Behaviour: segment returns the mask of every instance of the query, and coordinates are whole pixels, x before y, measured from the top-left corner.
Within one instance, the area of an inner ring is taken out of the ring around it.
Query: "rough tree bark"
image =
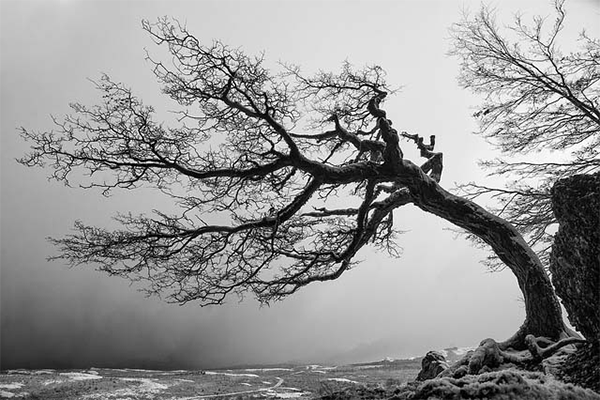
[[[551,340],[558,340],[568,332],[563,322],[560,306],[549,279],[539,259],[516,229],[508,222],[492,214],[469,200],[452,194],[445,190],[419,167],[408,160],[402,160],[401,180],[410,190],[412,202],[421,209],[447,220],[477,236],[487,243],[513,273],[524,296],[526,319],[516,334],[502,344],[503,348],[513,347],[519,349],[527,348],[525,338],[528,334],[545,337]]]
[[[524,297],[526,319],[520,330],[509,340],[505,342],[504,347],[524,348],[524,339],[527,334],[547,337],[553,340],[558,340],[565,329],[558,300],[554,292],[549,279],[536,255],[527,245],[516,229],[505,221],[489,213],[482,208],[459,197],[453,195],[436,185],[418,185],[416,189],[411,188],[416,199],[415,204],[422,209],[443,218],[476,235],[490,245],[498,256],[514,274]]]

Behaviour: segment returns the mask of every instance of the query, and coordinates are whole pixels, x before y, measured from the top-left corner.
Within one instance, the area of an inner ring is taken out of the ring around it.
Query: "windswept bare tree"
[[[480,123],[479,134],[496,144],[506,157],[499,159],[483,161],[482,166],[497,175],[502,175],[511,179],[505,187],[494,187],[473,183],[463,186],[465,196],[472,199],[482,196],[491,196],[498,200],[497,214],[511,223],[522,233],[547,266],[553,231],[547,229],[556,222],[551,208],[550,189],[558,179],[576,174],[600,172],[600,40],[589,37],[584,30],[580,35],[578,51],[564,53],[560,48],[560,34],[564,27],[565,17],[564,0],[557,0],[555,4],[556,18],[553,24],[540,17],[535,17],[530,24],[525,23],[521,16],[517,16],[513,25],[502,30],[498,25],[493,11],[485,7],[473,16],[466,15],[463,21],[453,26],[453,48],[451,53],[461,60],[459,83],[464,87],[484,96],[484,102],[475,114]],[[544,152],[543,162],[534,160],[540,151]]]
[[[167,46],[173,62],[166,64],[148,57],[165,93],[182,105],[180,127],[168,128],[154,121],[154,109],[145,105],[126,87],[104,76],[97,85],[105,101],[94,107],[73,104],[74,115],[58,121],[54,132],[35,132],[22,128],[23,137],[32,142],[32,152],[19,161],[28,166],[47,166],[53,170],[52,178],[69,184],[82,170],[90,176],[85,188],[99,188],[105,192],[151,186],[171,198],[179,213],[155,212],[155,216],[122,214],[115,217],[124,228],[112,231],[76,222],[76,234],[53,240],[60,250],[58,257],[74,265],[93,265],[110,274],[145,282],[148,293],[160,294],[177,303],[221,304],[230,294],[252,293],[262,302],[282,299],[310,283],[336,279],[355,263],[355,255],[368,244],[397,256],[397,229],[393,211],[409,203],[449,221],[484,240],[515,275],[525,300],[526,320],[515,336],[501,347],[535,345],[537,336],[557,341],[566,333],[559,304],[540,260],[512,225],[469,200],[449,193],[439,185],[443,167],[442,153],[434,151],[435,137],[428,144],[419,135],[396,131],[382,104],[393,89],[386,83],[384,71],[376,65],[357,70],[344,63],[340,73],[321,72],[306,77],[297,66],[281,65],[279,73],[268,70],[262,57],[252,57],[218,42],[205,46],[174,20],[162,19],[155,23],[143,22],[143,27],[159,45]],[[425,161],[420,166],[405,158],[399,142],[402,137],[418,146]]]

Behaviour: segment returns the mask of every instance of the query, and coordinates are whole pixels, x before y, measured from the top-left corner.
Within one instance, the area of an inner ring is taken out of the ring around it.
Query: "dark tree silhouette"
[[[497,214],[513,224],[524,236],[547,266],[553,236],[549,227],[556,222],[551,208],[550,189],[558,179],[576,174],[600,171],[600,41],[590,38],[584,31],[580,34],[578,51],[565,53],[560,50],[560,33],[563,29],[565,19],[564,0],[555,2],[556,20],[550,26],[542,17],[536,17],[529,25],[518,15],[514,24],[503,31],[497,26],[494,13],[486,7],[474,16],[466,15],[463,21],[453,26],[453,48],[451,52],[461,60],[460,84],[476,93],[483,94],[485,99],[479,110],[474,114],[480,121],[479,133],[497,145],[506,157],[482,162],[482,166],[496,174],[513,178],[505,187],[491,187],[474,183],[462,186],[465,196],[472,199],[482,196],[491,196],[498,200]],[[534,162],[531,156],[540,151],[546,151],[545,161]]]
[[[148,293],[165,295],[176,303],[221,304],[228,295],[250,292],[263,302],[278,300],[311,283],[336,279],[352,265],[358,250],[370,244],[397,256],[397,241],[392,212],[409,203],[458,225],[486,242],[515,275],[525,300],[526,320],[516,335],[502,346],[527,346],[526,335],[559,340],[565,331],[559,304],[542,264],[515,227],[467,199],[451,194],[439,185],[443,167],[442,153],[434,152],[435,137],[427,145],[421,137],[396,130],[382,105],[393,89],[386,84],[384,71],[376,65],[355,71],[347,62],[338,74],[321,72],[309,78],[296,66],[281,65],[278,74],[268,70],[262,57],[250,57],[217,41],[205,47],[182,26],[165,18],[154,24],[143,22],[143,27],[159,45],[166,45],[172,57],[172,65],[149,59],[165,93],[182,105],[180,127],[168,128],[153,120],[154,109],[144,105],[129,89],[104,76],[97,85],[105,101],[93,107],[73,104],[74,115],[58,121],[54,132],[38,132],[22,129],[22,136],[32,142],[32,152],[19,161],[28,166],[48,165],[53,171],[52,178],[69,184],[80,170],[89,174],[85,188],[100,188],[106,194],[115,189],[153,187],[173,199],[180,212],[175,214],[157,211],[154,216],[122,214],[115,217],[124,227],[120,230],[108,230],[76,223],[77,234],[53,240],[60,250],[58,257],[74,265],[96,265],[107,273],[145,282]],[[416,143],[426,161],[419,166],[404,157],[400,144],[401,136]]]

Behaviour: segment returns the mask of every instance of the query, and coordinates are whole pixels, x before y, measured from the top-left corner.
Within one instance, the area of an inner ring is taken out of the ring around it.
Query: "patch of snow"
[[[155,373],[158,372],[154,370],[142,369],[128,368],[123,369],[126,371],[139,372],[151,373]]]
[[[205,371],[205,374],[208,375],[221,375],[235,377],[248,377],[259,378],[259,375],[253,374],[240,374],[223,372],[209,371]]]
[[[17,369],[15,370],[9,370],[5,373],[10,374],[28,375],[29,375],[35,372],[32,371],[23,369]]]
[[[294,369],[288,368],[263,368],[261,369],[243,369],[240,371],[255,372],[260,372],[279,371],[291,371]]]
[[[268,391],[261,392],[267,396],[271,396],[280,399],[288,399],[297,398],[301,397],[305,395],[310,395],[310,393],[308,392],[277,392],[272,390],[268,390]]]
[[[154,376],[155,375],[170,375],[179,374],[190,373],[190,371],[184,370],[169,370],[171,371],[155,372],[157,371],[152,372]],[[191,371],[192,373],[197,371]]]
[[[466,354],[468,352],[475,349],[475,347],[450,347],[452,348],[448,348],[441,350],[437,351],[440,353],[446,358],[448,358],[451,354],[455,356],[462,356]]]
[[[54,369],[40,369],[42,370],[37,370],[33,372],[32,373],[36,375],[48,374],[52,374],[56,372],[55,371]]]
[[[0,389],[5,389],[12,390],[19,389],[25,385],[22,383],[14,382],[16,383],[0,384]]]
[[[241,385],[248,386],[253,386],[251,384],[247,383],[243,382],[245,383],[241,383]]]
[[[271,385],[271,382],[266,381],[262,381],[263,384]]]
[[[332,381],[343,382],[347,383],[358,384],[359,382],[351,380],[344,378],[329,378],[326,380]]]
[[[0,390],[0,397],[5,398],[11,398],[15,396],[15,394],[10,392],[5,392],[7,391]]]
[[[55,379],[51,380],[46,380],[41,383],[45,386],[47,386],[53,384],[60,384],[66,382],[63,380],[58,380]]]
[[[365,365],[353,366],[353,368],[358,369],[368,369],[384,367],[384,365],[382,364],[372,364],[370,365]]]
[[[153,395],[169,387],[169,386],[155,382],[154,380],[147,378],[118,378],[122,381],[131,382],[141,382],[140,385],[133,388],[127,388],[121,389],[111,392],[96,393],[83,396],[82,399],[94,399],[103,400],[111,398],[116,398],[120,400],[124,400],[129,398],[134,399],[139,398],[140,393],[145,396],[149,395],[154,399]]]
[[[390,357],[386,357],[383,361],[384,362],[392,362],[396,359]]]
[[[475,347],[461,347],[453,350],[455,354],[459,355],[463,355],[472,350],[475,350]]]
[[[186,382],[195,383],[195,381],[187,379],[177,379],[177,381],[184,382]]]
[[[107,370],[123,372],[137,372],[151,374],[155,375],[158,374],[170,374],[174,372],[179,372],[177,371],[170,371],[150,370],[146,369],[128,368],[107,368]],[[187,372],[185,371],[180,371],[183,372]]]
[[[161,384],[151,379],[147,378],[119,378],[123,381],[134,382],[142,382],[138,389],[145,392],[151,391],[152,392],[167,389],[168,387],[167,385]]]
[[[286,399],[297,398],[302,397],[305,393],[301,392],[294,392],[288,393],[290,392],[286,393],[278,393],[276,394],[277,398]],[[306,392],[307,395],[311,393],[307,393]]]
[[[64,376],[73,380],[78,381],[93,379],[102,379],[102,376],[100,376],[96,374],[82,373],[73,372],[69,373],[60,373],[61,376]]]

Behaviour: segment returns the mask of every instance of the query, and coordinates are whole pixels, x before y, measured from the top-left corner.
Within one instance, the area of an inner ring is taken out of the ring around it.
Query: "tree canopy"
[[[392,210],[409,202],[408,191],[399,184],[397,173],[403,159],[396,132],[380,105],[393,90],[386,84],[384,71],[378,65],[356,70],[346,62],[338,74],[320,72],[308,78],[296,66],[282,65],[277,74],[265,69],[263,57],[251,57],[218,41],[204,47],[180,23],[164,18],[153,24],[143,21],[143,27],[159,45],[166,45],[174,58],[171,66],[149,58],[165,93],[182,105],[179,128],[167,128],[154,120],[154,108],[145,105],[129,89],[105,76],[95,85],[102,94],[103,104],[91,107],[72,103],[74,115],[55,121],[58,131],[39,133],[21,129],[23,137],[34,142],[33,151],[19,162],[29,166],[51,164],[53,178],[70,184],[76,169],[87,170],[91,181],[84,188],[100,188],[106,196],[115,189],[134,189],[143,186],[154,187],[173,199],[182,211],[174,216],[157,210],[154,216],[122,214],[115,217],[125,228],[114,232],[76,222],[77,234],[52,241],[60,247],[60,257],[74,264],[94,263],[111,274],[149,280],[148,292],[166,294],[173,301],[183,303],[197,299],[202,304],[220,304],[228,293],[252,290],[262,302],[281,298],[311,282],[335,279],[352,265],[355,254],[368,242],[397,255]],[[441,154],[437,155],[416,134],[411,137],[429,159],[422,168],[439,181],[441,172]]]

